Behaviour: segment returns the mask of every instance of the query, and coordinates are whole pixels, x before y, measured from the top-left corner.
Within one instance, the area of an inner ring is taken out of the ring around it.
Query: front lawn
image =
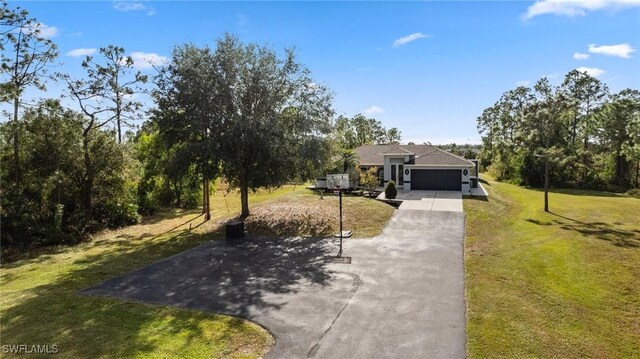
[[[266,353],[273,343],[273,339],[263,328],[242,319],[182,309],[127,302],[121,300],[81,295],[78,291],[99,282],[125,273],[222,236],[218,227],[220,223],[237,215],[240,210],[239,196],[235,192],[223,197],[223,192],[216,192],[212,199],[212,220],[203,224],[200,210],[169,210],[147,219],[141,224],[99,234],[94,240],[74,247],[59,247],[33,254],[31,258],[3,265],[0,271],[0,298],[2,345],[57,345],[60,357],[91,358],[109,357],[222,358],[256,358]],[[337,210],[337,199],[332,195],[321,201],[313,193],[301,187],[286,186],[273,191],[262,191],[250,195],[251,210],[274,213],[271,218],[282,218],[274,209],[281,205],[296,204],[297,208],[311,208],[318,205]],[[370,236],[379,233],[393,211],[391,207],[373,200],[351,197],[345,198],[346,224],[359,236]]]
[[[464,205],[467,216],[465,247],[468,353],[470,358],[500,357],[625,358],[640,357],[640,200],[622,195],[593,191],[559,190],[550,193],[550,214],[543,211],[543,191],[490,181],[485,186],[490,195],[488,201],[466,197]]]
[[[322,199],[317,192],[303,191],[282,197],[277,201],[260,206],[255,209],[248,221],[248,229],[256,232],[281,236],[295,235],[330,236],[339,232],[339,197],[331,193],[325,193]],[[373,199],[348,195],[343,195],[343,230],[353,231],[353,237],[364,238],[378,236],[395,210],[393,207]]]

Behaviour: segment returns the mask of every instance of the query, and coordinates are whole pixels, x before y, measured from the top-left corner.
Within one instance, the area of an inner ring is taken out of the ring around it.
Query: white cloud
[[[597,77],[605,73],[605,71],[601,69],[597,68],[583,67],[579,67],[575,69],[581,72],[585,72],[589,75],[593,77]]]
[[[72,57],[76,57],[92,55],[98,50],[94,48],[77,48],[79,49],[74,49],[66,53],[66,55]]]
[[[573,58],[577,60],[585,60],[589,58],[590,56],[589,54],[581,53],[577,52],[573,54]]]
[[[236,14],[236,18],[238,26],[240,27],[244,27],[248,25],[250,20],[249,16],[242,14]]]
[[[413,41],[423,38],[429,38],[433,36],[428,34],[423,34],[422,32],[418,32],[400,38],[395,40],[392,45],[392,47],[398,47],[406,44]]]
[[[137,99],[139,97],[138,94],[134,93],[132,94],[127,94],[123,95],[123,99],[124,99],[128,101],[133,101]]]
[[[519,80],[521,81],[517,81],[516,84],[518,86],[529,86],[530,82],[529,80]]]
[[[150,16],[156,14],[155,8],[151,7],[139,2],[131,1],[127,1],[115,0],[114,3],[113,8],[117,10],[122,12],[141,11],[146,12]]]
[[[130,55],[134,62],[133,66],[138,69],[143,70],[152,68],[155,66],[159,66],[164,64],[168,62],[168,59],[166,57],[158,55],[157,53],[134,52]]]
[[[48,39],[52,38],[58,35],[59,29],[55,26],[50,26],[43,23],[35,23],[34,25],[24,28],[25,33],[33,33],[37,32],[39,36],[43,38]]]
[[[522,18],[526,20],[536,16],[549,14],[560,15],[569,17],[584,16],[590,11],[607,10],[618,10],[633,7],[640,7],[640,0],[538,0],[532,5],[528,7],[527,12]]]
[[[384,112],[384,110],[383,109],[379,107],[374,105],[362,111],[366,114],[370,115],[374,114],[378,114]]]
[[[632,53],[637,51],[631,47],[627,42],[622,44],[614,45],[606,45],[598,46],[594,44],[589,44],[588,51],[591,53],[624,58],[630,58]]]

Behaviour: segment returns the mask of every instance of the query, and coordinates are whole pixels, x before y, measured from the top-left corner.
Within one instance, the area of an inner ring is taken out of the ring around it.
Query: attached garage
[[[411,190],[440,190],[461,191],[462,187],[461,173],[461,169],[411,169]]]

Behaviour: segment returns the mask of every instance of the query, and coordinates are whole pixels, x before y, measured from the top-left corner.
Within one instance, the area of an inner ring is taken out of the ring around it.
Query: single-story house
[[[464,194],[470,193],[471,189],[478,186],[477,180],[478,166],[477,161],[466,159],[430,145],[366,145],[354,149],[358,156],[360,169],[364,171],[375,166],[379,169],[378,174],[381,186],[386,186],[389,181],[393,180],[398,188],[405,191],[414,190],[441,190],[460,191]]]

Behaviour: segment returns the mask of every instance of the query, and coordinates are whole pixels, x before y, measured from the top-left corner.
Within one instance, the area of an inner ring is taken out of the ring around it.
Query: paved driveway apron
[[[461,192],[457,191],[410,191],[405,197],[399,209],[413,209],[435,211],[446,211],[463,212],[462,196]]]
[[[352,256],[352,264],[326,264],[323,256],[337,252],[335,244],[326,239],[301,238],[283,239],[252,238],[235,245],[218,241],[189,250],[118,278],[111,279],[85,290],[87,294],[108,296],[229,314],[250,319],[268,328],[277,339],[274,348],[267,354],[267,358],[465,358],[465,320],[463,254],[464,214],[460,212],[398,209],[381,235],[372,239],[350,239],[345,242],[345,255]]]

